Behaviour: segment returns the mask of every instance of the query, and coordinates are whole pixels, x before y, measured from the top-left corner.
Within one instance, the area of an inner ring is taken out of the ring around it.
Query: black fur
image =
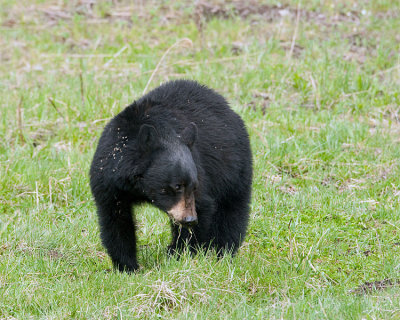
[[[198,224],[189,230],[172,223],[172,242],[169,248],[173,251],[182,249],[184,244],[188,243],[192,249],[202,247],[216,249],[218,253],[229,250],[235,253],[245,236],[248,223],[252,173],[252,161],[248,135],[243,122],[239,116],[230,109],[225,99],[214,91],[193,81],[179,80],[166,83],[150,92],[129,106],[111,120],[104,129],[92,162],[90,173],[90,184],[97,207],[102,242],[112,259],[114,266],[120,270],[132,271],[137,269],[135,228],[132,213],[133,206],[145,201],[150,202],[162,210],[167,211],[174,206],[182,195],[194,195]]]

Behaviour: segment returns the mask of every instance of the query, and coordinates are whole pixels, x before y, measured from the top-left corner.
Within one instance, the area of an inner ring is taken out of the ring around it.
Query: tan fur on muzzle
[[[184,195],[182,197],[177,204],[173,206],[170,210],[167,211],[171,218],[172,217],[176,222],[180,223],[184,223],[187,218],[192,218],[197,221],[197,215],[195,207],[195,200],[193,194],[192,195],[185,199]]]

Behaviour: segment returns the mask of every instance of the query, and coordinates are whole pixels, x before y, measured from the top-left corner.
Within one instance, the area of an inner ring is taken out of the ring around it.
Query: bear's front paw
[[[131,264],[124,264],[116,263],[115,262],[114,267],[121,272],[133,273],[139,270],[140,267],[139,266],[137,263]]]

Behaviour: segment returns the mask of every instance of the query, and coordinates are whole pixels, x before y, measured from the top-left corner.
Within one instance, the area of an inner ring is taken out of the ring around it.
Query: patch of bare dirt
[[[252,16],[257,16],[263,19],[263,21],[272,22],[283,17],[294,18],[299,14],[301,18],[309,21],[313,20],[325,24],[334,24],[345,21],[348,22],[355,22],[359,21],[359,14],[357,11],[339,12],[331,18],[322,13],[317,11],[312,11],[300,8],[292,7],[285,5],[268,5],[255,0],[248,1],[242,0],[236,0],[227,2],[220,0],[214,1],[198,1],[196,7],[197,14],[201,14],[204,18],[209,19],[216,17],[226,19],[234,16],[238,16],[241,18],[248,18]]]
[[[64,255],[59,250],[55,249],[52,249],[48,251],[47,254],[51,259],[57,260],[61,259]]]
[[[264,114],[265,116],[268,107],[269,107],[271,100],[271,98],[269,94],[265,92],[262,92],[254,91],[252,95],[253,99],[248,103],[245,105],[255,111],[260,110],[261,110],[263,116]]]
[[[379,19],[396,19],[400,18],[400,12],[395,10],[389,10],[385,11],[379,12],[375,14],[375,17]]]
[[[365,31],[361,30],[363,31],[359,31],[343,36],[349,42],[350,47],[349,51],[345,54],[343,58],[348,61],[353,61],[357,62],[361,64],[365,63],[368,56],[375,54],[376,50],[376,46],[371,45],[371,34],[369,34]]]
[[[367,182],[363,179],[349,179],[345,181],[342,181],[344,182],[340,185],[339,186],[339,192],[341,193],[345,191],[349,191],[356,190],[364,189],[366,188],[365,183]]]
[[[1,255],[5,252],[10,248],[10,245],[6,243],[7,244],[4,244],[0,246],[0,255]]]
[[[96,4],[96,0],[80,0],[68,6],[63,6],[55,5],[44,7],[44,6],[39,8],[38,11],[42,13],[47,19],[55,21],[62,20],[69,20],[73,18],[74,14],[78,14],[84,16],[88,18],[93,18],[94,16],[93,9]]]
[[[60,7],[56,6],[52,6],[52,7],[41,9],[40,10],[43,14],[48,20],[56,21],[61,20],[68,20],[72,19],[73,15],[72,12],[71,12],[64,10]]]
[[[26,242],[22,241],[20,241],[17,245],[16,250],[22,252],[27,255],[33,255],[36,248],[29,246]]]
[[[351,292],[356,294],[361,295],[372,293],[377,291],[384,290],[389,288],[398,287],[400,284],[399,280],[383,279],[385,280],[370,282],[366,282],[358,287],[352,290],[351,291]]]
[[[300,56],[304,50],[304,47],[298,44],[294,44],[292,53],[293,57],[297,57],[296,58],[300,57]],[[291,42],[283,41],[282,40],[280,44],[282,49],[289,52],[291,50],[292,44]]]
[[[322,186],[327,187],[334,186],[332,187],[338,188],[338,181],[335,177],[331,176],[327,176],[320,182]]]
[[[136,16],[143,20],[151,19],[156,11],[161,25],[171,21],[175,22],[190,19],[194,19],[198,27],[205,21],[215,18],[222,19],[228,19],[232,17],[238,17],[244,19],[251,19],[255,24],[259,21],[271,23],[285,18],[295,21],[298,14],[301,20],[317,23],[321,26],[331,27],[344,23],[354,23],[358,24],[363,13],[356,10],[339,10],[331,15],[315,10],[310,10],[300,7],[285,5],[272,5],[256,0],[233,0],[229,1],[221,0],[197,0],[192,14],[185,14],[181,7],[176,7],[152,0],[144,1],[134,5],[129,2],[121,1],[115,1],[101,13],[96,9],[100,6],[100,2],[95,0],[77,0],[79,1],[64,2],[64,4],[43,4],[29,7],[30,16],[40,17],[44,28],[55,25],[60,21],[71,21],[75,15],[79,15],[87,19],[88,23],[96,24],[123,21],[132,26],[132,16]],[[8,11],[8,18],[2,24],[6,27],[12,27],[19,23],[22,14],[26,17],[26,11],[22,7]],[[391,12],[381,12],[376,15],[383,19],[397,17],[399,13]]]
[[[285,185],[278,188],[281,192],[286,194],[293,195],[297,194],[298,192],[296,188],[292,185],[288,184],[285,184]]]
[[[363,253],[366,257],[370,256],[373,252],[374,251],[368,250],[364,251]]]
[[[53,136],[54,136],[54,132],[53,131],[46,128],[38,128],[37,130],[30,135],[31,140],[34,147],[40,146],[42,144],[46,141]]]
[[[238,16],[242,18],[246,18],[252,15],[257,15],[262,16],[268,21],[274,21],[276,18],[290,14],[290,11],[283,7],[268,5],[261,4],[255,1],[233,1],[227,4],[225,1],[198,1],[196,7],[196,11],[204,17],[204,18],[209,19],[216,17],[225,19],[229,18],[233,16]]]
[[[12,18],[5,19],[2,23],[1,25],[4,27],[8,27],[10,28],[15,26],[18,22],[16,19],[11,17]]]

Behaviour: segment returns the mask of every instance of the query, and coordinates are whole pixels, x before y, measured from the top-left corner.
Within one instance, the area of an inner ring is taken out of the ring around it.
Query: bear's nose
[[[187,216],[185,217],[184,218],[182,222],[181,220],[181,224],[186,227],[192,227],[196,225],[197,225],[198,221],[198,219],[196,217],[192,216]]]

